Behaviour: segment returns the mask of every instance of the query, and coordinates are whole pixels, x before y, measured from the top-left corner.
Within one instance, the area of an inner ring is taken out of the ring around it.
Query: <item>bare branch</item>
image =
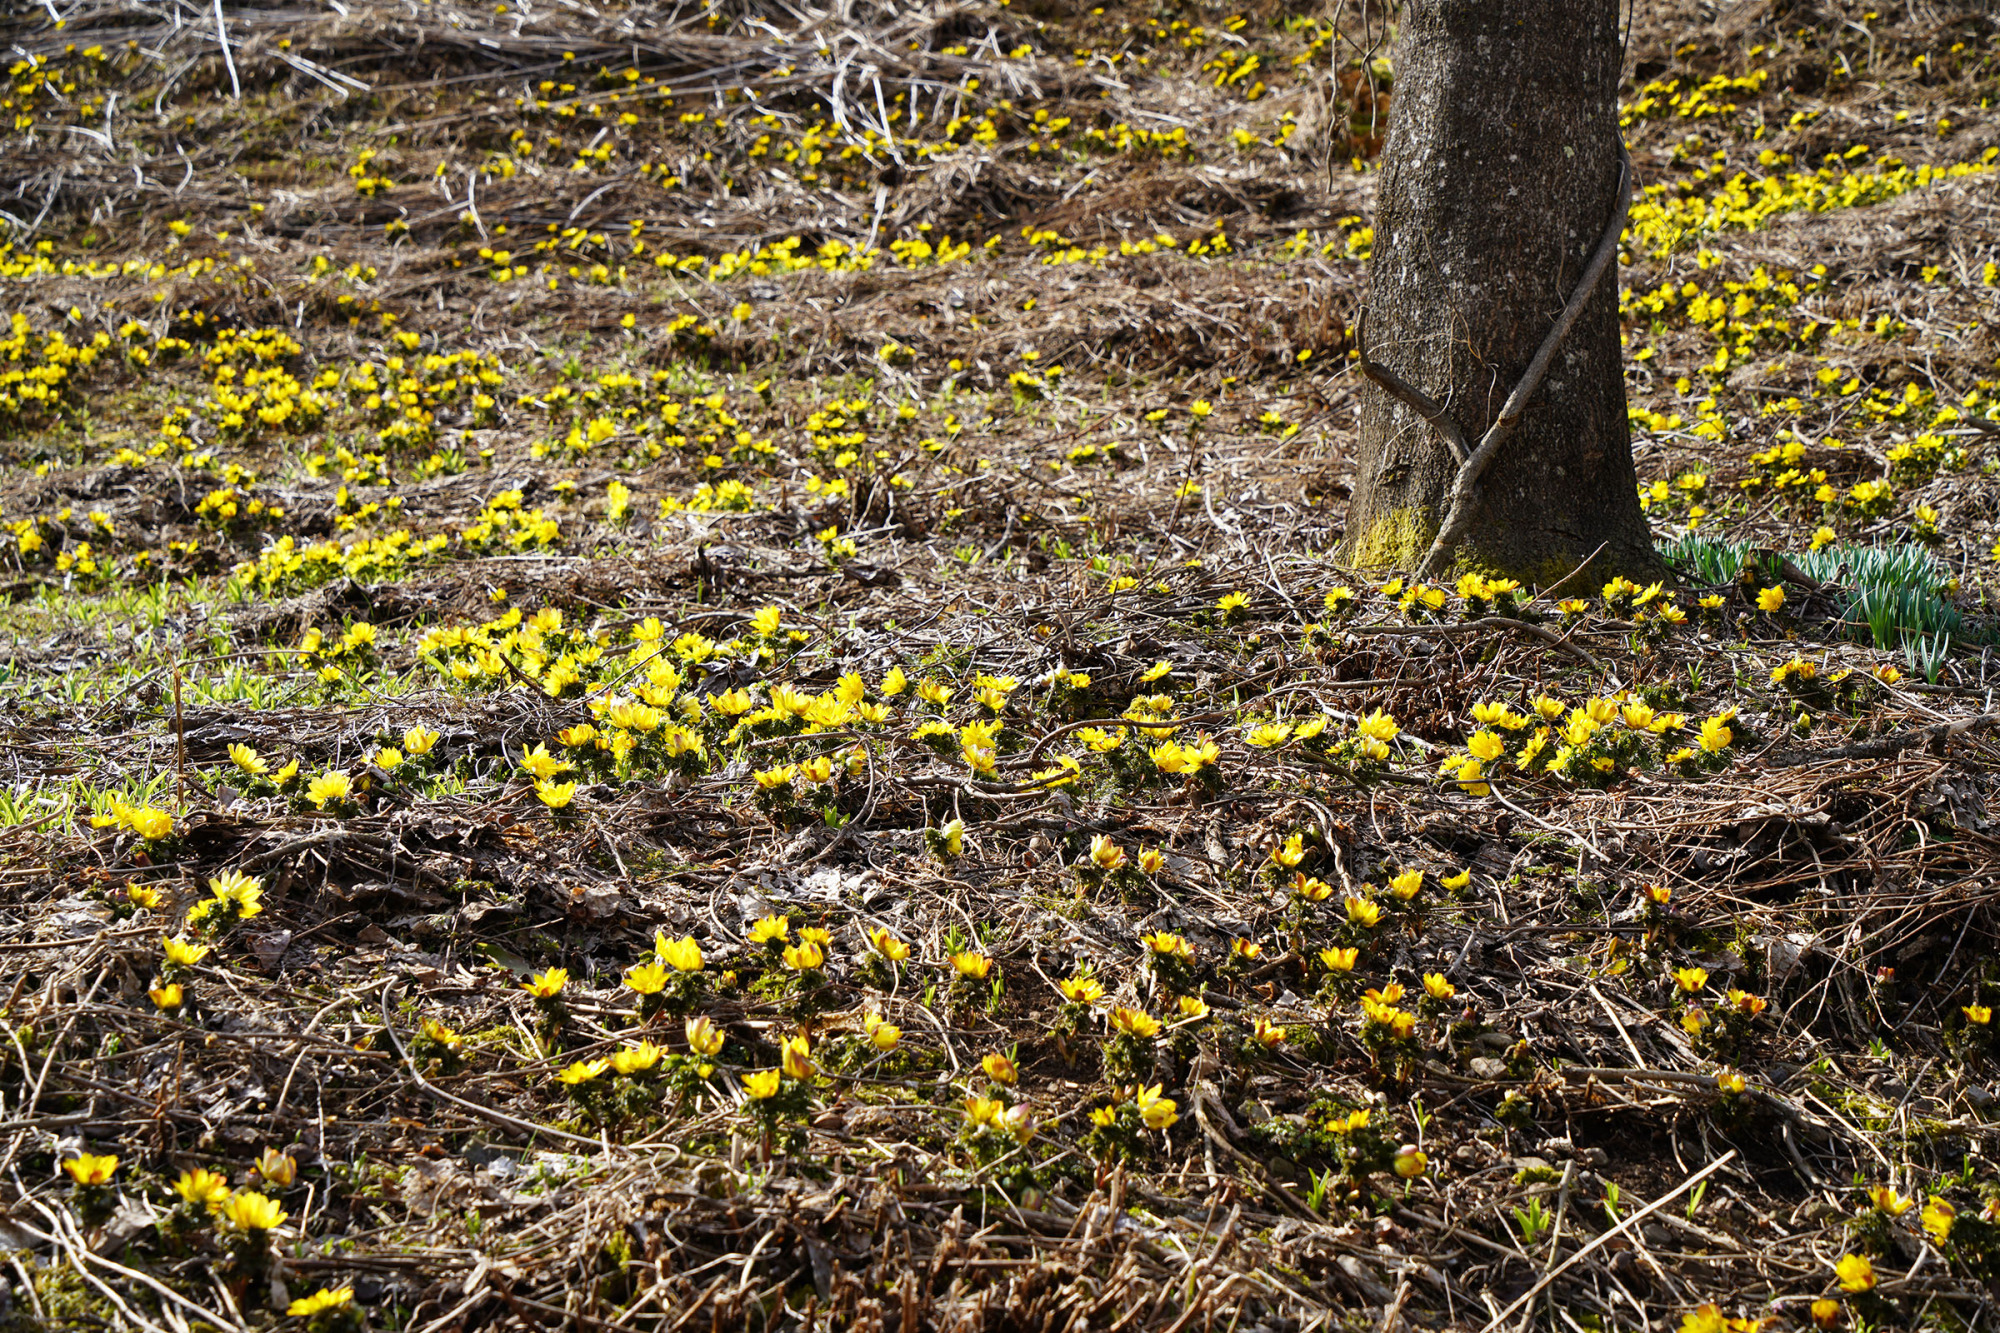
[[[1446,517],[1427,555],[1415,571],[1418,578],[1432,577],[1450,557],[1469,526],[1476,507],[1478,481],[1512,433],[1553,358],[1615,255],[1632,199],[1632,171],[1630,159],[1621,142],[1618,196],[1611,220],[1571,296],[1497,416],[1469,458],[1464,458],[1452,484]]]
[[[1360,359],[1360,368],[1365,376],[1422,416],[1446,439],[1462,466],[1471,454],[1462,429],[1442,406],[1385,366],[1371,360],[1368,355],[1366,340],[1367,308],[1364,304],[1356,326],[1356,344]]]

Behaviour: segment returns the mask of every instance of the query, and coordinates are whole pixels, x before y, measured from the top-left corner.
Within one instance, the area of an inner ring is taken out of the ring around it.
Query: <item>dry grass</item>
[[[1995,956],[1991,646],[1997,173],[1975,170],[1666,242],[1638,213],[1623,266],[1637,454],[1661,540],[1692,530],[1786,555],[1781,611],[1756,609],[1766,578],[1677,590],[1684,628],[1578,578],[1514,620],[1454,597],[1429,616],[1335,564],[1359,403],[1346,330],[1365,288],[1369,169],[1392,98],[1375,7],[1288,29],[1279,10],[1065,11],[1053,6],[599,8],[337,5],[214,11],[97,4],[11,16],[19,122],[0,151],[13,368],[60,367],[41,406],[11,380],[0,423],[6,789],[0,791],[0,1161],[8,1319],[21,1328],[575,1328],[1716,1329],[1725,1317],[1852,1328],[1991,1325]],[[1929,5],[1653,5],[1635,15],[1628,133],[1641,182],[1703,199],[1750,178],[1977,166],[1995,138],[1994,21]],[[1822,587],[1797,566],[1822,524],[1842,543],[1926,545],[1966,622],[1950,649],[1877,647],[1838,622],[1851,564]],[[1526,714],[1542,694],[1711,718],[1736,710],[1713,757],[1612,721],[1560,778],[1511,745],[1488,792],[1446,778],[1494,701]],[[558,737],[645,682],[650,617],[683,679],[664,689],[700,760],[639,749],[633,769]],[[1175,741],[1217,747],[1195,774],[1085,742],[1156,693]],[[625,982],[657,938],[696,940],[704,965],[660,1014]],[[198,1167],[286,1212],[266,1230],[182,1202],[172,1185]],[[751,934],[770,915],[830,933],[821,966],[793,968]],[[513,610],[563,621],[486,653],[438,637]],[[188,915],[226,871],[260,880],[258,911],[233,925]],[[793,689],[833,711],[737,727],[717,702],[741,687],[760,708]],[[748,1088],[799,1035],[817,1067],[757,1105]],[[668,1052],[648,1073],[557,1077],[645,1039]],[[526,767],[545,744],[579,786],[552,810]],[[1387,763],[1356,761],[1357,727],[1379,709],[1399,725]],[[1399,1040],[1358,1002],[1398,981],[1415,1025]],[[726,1043],[702,1076],[679,1010],[707,1016]],[[1111,1004],[1168,1021],[1159,1039],[1116,1038]],[[230,746],[300,768],[285,785],[245,773]],[[1666,99],[1766,68],[1689,116]],[[106,819],[114,801],[171,818],[168,836]],[[281,534],[334,553],[290,570],[269,551]],[[233,353],[223,329],[276,331],[296,344]],[[429,754],[381,766],[413,726],[438,733]],[[935,264],[889,244],[950,240],[970,253]],[[1877,1285],[1847,1294],[1836,1261],[1867,1255]],[[119,1158],[108,1185],[66,1171],[84,1153]],[[169,966],[163,935],[207,941],[199,962]],[[970,1099],[1029,1108],[1019,1139]],[[1105,998],[1073,1004],[1058,987],[1089,968]],[[1944,1240],[1919,1225],[1933,1197],[1957,1210]],[[879,928],[911,947],[893,969],[867,943]],[[881,717],[836,707],[850,672]],[[828,759],[770,794],[754,775]],[[306,799],[321,774],[345,775],[348,799]],[[971,949],[993,961],[973,984],[948,959]],[[1413,1181],[1390,1169],[1402,1144],[1428,1157]],[[523,982],[566,968],[560,1005]],[[774,245],[829,262],[786,273]],[[319,1289],[352,1301],[287,1315]]]

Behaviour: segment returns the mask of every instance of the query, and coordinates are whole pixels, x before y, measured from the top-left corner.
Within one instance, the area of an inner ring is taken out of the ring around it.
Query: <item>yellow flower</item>
[[[1423,985],[1427,994],[1437,1001],[1448,1002],[1456,996],[1456,987],[1440,973],[1426,973],[1423,977]]]
[[[908,677],[900,666],[894,666],[886,673],[881,681],[880,692],[886,697],[894,697],[908,688]]]
[[[440,738],[440,734],[419,724],[408,728],[403,735],[403,750],[411,756],[423,756],[430,753]]]
[[[1393,717],[1378,708],[1357,722],[1357,732],[1362,736],[1385,743],[1392,741],[1400,734],[1400,729]]]
[[[1262,946],[1257,942],[1236,936],[1231,942],[1231,953],[1233,957],[1241,958],[1247,960],[1254,960],[1262,955]]]
[[[148,991],[149,997],[159,1010],[170,1012],[180,1009],[184,1003],[184,989],[179,983],[167,983]]]
[[[1900,1217],[1914,1206],[1914,1198],[1901,1195],[1890,1186],[1875,1186],[1868,1191],[1871,1202],[1876,1209],[1891,1217]]]
[[[864,1027],[871,1043],[879,1050],[885,1052],[893,1049],[900,1042],[901,1029],[872,1011],[864,1015]]]
[[[1398,900],[1409,901],[1421,888],[1424,873],[1419,869],[1409,869],[1401,872],[1391,879],[1389,886],[1391,892]]]
[[[1410,1180],[1422,1177],[1427,1172],[1428,1162],[1426,1155],[1414,1145],[1405,1144],[1399,1148],[1392,1162],[1392,1170],[1399,1178]]]
[[[1706,970],[1698,966],[1691,966],[1686,968],[1676,969],[1673,974],[1678,987],[1683,993],[1692,994],[1700,990],[1706,985],[1709,975]]]
[[[900,962],[909,957],[910,946],[899,939],[885,927],[878,927],[871,930],[868,935],[871,947],[885,959],[891,962]]]
[[[678,940],[669,942],[661,935],[656,937],[656,951],[661,960],[679,972],[690,973],[700,971],[705,963],[700,947],[692,936],[684,936]]]
[[[336,1289],[322,1288],[309,1296],[291,1301],[286,1310],[287,1316],[307,1318],[331,1310],[344,1310],[351,1306],[354,1294],[352,1287],[344,1287]]]
[[[786,947],[781,954],[786,966],[796,971],[809,971],[817,969],[822,966],[825,960],[824,950],[817,944],[808,940],[802,940],[798,945]]]
[[[119,1158],[115,1155],[96,1155],[82,1153],[75,1157],[62,1162],[63,1170],[79,1185],[90,1186],[104,1185],[110,1181],[119,1164]]]
[[[1348,894],[1344,899],[1347,916],[1350,921],[1366,929],[1373,928],[1381,919],[1383,911],[1380,905],[1369,899]]]
[[[1921,1216],[1922,1227],[1940,1246],[1948,1240],[1955,1223],[1956,1210],[1949,1202],[1941,1198],[1933,1196],[1925,1208]]]
[[[1982,1026],[1990,1023],[1993,1011],[1991,1007],[1974,1003],[1961,1008],[1969,1023]]]
[[[1739,1072],[1731,1070],[1723,1070],[1716,1075],[1716,1085],[1718,1090],[1729,1095],[1739,1096],[1745,1092],[1748,1086],[1747,1078]]]
[[[1315,877],[1308,877],[1301,873],[1295,873],[1292,884],[1293,891],[1302,899],[1312,902],[1321,902],[1330,897],[1333,891],[1332,885]]]
[[[975,980],[984,979],[988,974],[992,965],[992,958],[972,951],[967,951],[953,954],[950,961],[958,975]]]
[[[1192,960],[1194,950],[1185,938],[1171,932],[1160,931],[1152,934],[1141,936],[1140,941],[1154,954],[1163,957],[1173,957],[1185,960]]]
[[[1126,853],[1108,835],[1100,834],[1093,837],[1089,853],[1089,861],[1099,869],[1106,871],[1116,871],[1126,864]]]
[[[778,1093],[782,1080],[782,1072],[776,1069],[753,1072],[744,1076],[743,1082],[745,1090],[752,1100],[766,1100]]]
[[[328,803],[348,800],[352,789],[350,780],[345,773],[331,772],[314,777],[307,786],[307,797],[317,809],[325,809]]]
[[[1272,1023],[1265,1016],[1259,1016],[1253,1020],[1252,1039],[1267,1048],[1274,1047],[1284,1041],[1286,1036],[1286,1028]]]
[[[1115,1006],[1110,1011],[1108,1017],[1112,1026],[1122,1033],[1143,1039],[1153,1039],[1162,1029],[1160,1022],[1142,1011],[1125,1006]]]
[[[1822,1329],[1832,1329],[1838,1321],[1841,1308],[1840,1302],[1831,1298],[1820,1298],[1813,1301],[1809,1310],[1810,1318],[1815,1326]]]
[[[1835,1265],[1836,1275],[1842,1290],[1855,1295],[1870,1290],[1876,1285],[1877,1279],[1870,1261],[1865,1255],[1851,1254],[1842,1257]]]
[[[793,1036],[786,1041],[781,1050],[781,1068],[783,1073],[797,1079],[810,1079],[815,1071],[810,1059],[810,1046],[805,1036]]]
[[[261,880],[237,870],[229,870],[209,880],[209,887],[214,898],[219,902],[234,903],[238,920],[247,920],[261,913]]]
[[[1768,613],[1774,613],[1780,610],[1785,602],[1785,594],[1782,587],[1772,586],[1760,590],[1756,596],[1756,604],[1759,610]]]
[[[1320,950],[1319,958],[1331,972],[1342,973],[1350,972],[1354,967],[1358,958],[1358,949],[1333,947]]]
[[[1159,849],[1149,848],[1142,851],[1137,859],[1140,870],[1149,875],[1156,875],[1165,867],[1165,856]]]
[[[998,1124],[1006,1109],[1006,1103],[998,1099],[979,1097],[966,1098],[964,1105],[968,1123],[975,1129],[988,1124]]]
[[[401,751],[393,747],[379,747],[373,760],[374,765],[386,773],[391,772],[398,766],[404,762],[404,756]]]
[[[535,795],[543,804],[551,809],[563,809],[571,803],[579,784],[574,781],[560,784],[545,780],[536,782]]]
[[[197,964],[210,952],[211,946],[191,943],[177,937],[168,937],[161,941],[165,958],[170,965],[191,967]]]
[[[963,854],[963,841],[965,826],[962,818],[955,818],[943,825],[940,830],[947,854],[957,856]]]
[[[766,944],[771,942],[784,940],[789,934],[788,916],[767,915],[753,923],[749,933],[750,941],[754,944]]]
[[[1178,998],[1178,1005],[1181,1015],[1185,1018],[1197,1020],[1209,1016],[1210,1006],[1198,996],[1184,995]]]
[[[1093,1004],[1102,999],[1106,993],[1103,987],[1094,977],[1087,975],[1077,975],[1057,983],[1059,991],[1072,1003]]]
[[[1003,1054],[996,1052],[986,1055],[981,1062],[982,1068],[988,1077],[996,1083],[1010,1086],[1017,1082],[1018,1070],[1011,1060]]]
[[[229,1196],[230,1189],[226,1176],[198,1167],[183,1172],[172,1188],[188,1203],[213,1209]]]
[[[725,1042],[724,1034],[707,1015],[697,1015],[686,1020],[684,1027],[685,1035],[690,1049],[697,1054],[707,1057],[712,1057],[720,1053]]]
[[[552,998],[560,994],[567,982],[569,976],[565,968],[549,968],[533,977],[523,984],[523,988],[532,996],[543,999]]]
[[[1483,797],[1490,793],[1490,785],[1484,781],[1484,770],[1480,761],[1475,758],[1468,758],[1457,766],[1456,779],[1464,791],[1470,795]]]
[[[148,808],[131,810],[128,819],[132,829],[143,839],[149,842],[161,840],[172,833],[172,818],[166,812]]]
[[[272,1148],[265,1148],[255,1162],[255,1168],[260,1177],[281,1189],[289,1187],[296,1179],[297,1163],[291,1156]]]
[[[1733,733],[1722,717],[1711,717],[1704,720],[1699,731],[1699,743],[1702,750],[1708,753],[1717,753],[1729,747],[1733,740]]]
[[[1471,871],[1467,869],[1453,875],[1442,878],[1440,882],[1442,887],[1450,891],[1456,891],[1464,888],[1471,882]]]
[[[1149,1129],[1164,1130],[1172,1126],[1178,1120],[1176,1100],[1161,1095],[1162,1089],[1158,1084],[1141,1089],[1136,1099],[1142,1120]]]
[[[134,884],[127,886],[126,893],[127,899],[134,907],[150,909],[155,908],[159,905],[160,897],[158,889],[147,886]]]
[[[636,1044],[623,1048],[613,1053],[610,1058],[613,1069],[620,1075],[628,1076],[648,1070],[657,1065],[662,1053],[660,1048],[649,1040],[643,1040]]]
[[[1304,858],[1303,834],[1293,832],[1282,845],[1272,851],[1270,855],[1272,861],[1284,869],[1294,869]]]
[[[274,1229],[283,1223],[288,1215],[277,1202],[259,1193],[246,1191],[232,1195],[220,1204],[220,1212],[231,1225],[244,1232],[260,1232]]]
[[[228,748],[228,754],[231,760],[245,773],[252,776],[261,776],[267,774],[269,770],[268,765],[253,747],[241,744],[230,744]]]
[[[657,963],[643,963],[634,966],[627,971],[624,978],[625,984],[641,996],[657,995],[664,989],[668,975],[665,967]]]
[[[1504,742],[1496,733],[1483,729],[1472,734],[1467,741],[1467,749],[1476,758],[1483,762],[1491,762],[1501,757],[1504,753]]]
[[[1161,679],[1171,673],[1172,665],[1169,660],[1160,660],[1138,677],[1139,681],[1143,683],[1152,683]]]

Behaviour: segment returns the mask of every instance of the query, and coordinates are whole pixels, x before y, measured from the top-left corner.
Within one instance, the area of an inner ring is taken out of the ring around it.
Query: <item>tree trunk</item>
[[[1368,298],[1367,354],[1443,407],[1475,451],[1575,289],[1617,209],[1622,158],[1616,108],[1621,58],[1618,0],[1409,0],[1395,50],[1395,106],[1382,168]],[[1658,565],[1636,494],[1619,345],[1615,261],[1594,287],[1515,427],[1483,473],[1469,525],[1451,553],[1460,566],[1547,587],[1604,547],[1591,573],[1650,571]],[[1459,461],[1446,439],[1409,404],[1372,383],[1364,388],[1356,487],[1347,522],[1347,555],[1359,566],[1415,569],[1423,562],[1446,516]]]

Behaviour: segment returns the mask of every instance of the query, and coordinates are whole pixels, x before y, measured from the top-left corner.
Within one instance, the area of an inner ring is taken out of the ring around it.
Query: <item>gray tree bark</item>
[[[1623,155],[1615,108],[1621,61],[1618,0],[1409,0],[1395,48],[1395,104],[1380,180],[1368,302],[1367,355],[1444,409],[1475,452],[1570,299],[1618,209]],[[1622,373],[1615,260],[1590,292],[1515,426],[1479,477],[1477,498],[1446,562],[1546,587],[1603,548],[1591,572],[1651,572],[1658,564],[1637,498]],[[1401,396],[1372,383],[1364,387],[1356,486],[1348,515],[1346,555],[1360,567],[1414,570],[1423,564],[1448,513],[1461,460],[1443,432]]]

